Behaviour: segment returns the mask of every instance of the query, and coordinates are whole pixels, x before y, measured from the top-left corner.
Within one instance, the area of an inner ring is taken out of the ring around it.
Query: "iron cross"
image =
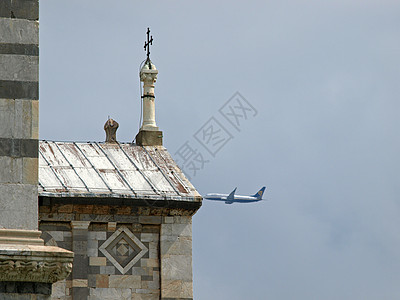
[[[147,51],[147,60],[151,59],[149,58],[150,52],[150,45],[152,45],[153,38],[154,37],[150,36],[150,30],[148,27],[147,32],[147,42],[145,42],[144,46],[144,50]]]

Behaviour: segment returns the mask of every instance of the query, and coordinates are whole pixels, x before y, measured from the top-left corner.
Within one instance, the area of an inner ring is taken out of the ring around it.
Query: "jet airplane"
[[[205,195],[203,198],[210,200],[217,201],[223,201],[227,204],[238,203],[244,203],[257,202],[263,200],[262,197],[266,187],[262,187],[257,193],[251,196],[247,196],[235,195],[236,189],[238,188],[236,188],[228,195],[229,194],[224,194],[212,193]]]

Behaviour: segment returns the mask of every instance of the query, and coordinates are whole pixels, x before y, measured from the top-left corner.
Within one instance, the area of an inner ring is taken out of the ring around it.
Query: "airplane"
[[[226,204],[239,203],[244,203],[257,202],[263,200],[262,197],[266,187],[262,187],[257,193],[251,196],[247,196],[235,195],[236,190],[237,188],[234,189],[229,195],[227,194],[222,194],[212,193],[208,194],[203,197],[205,199],[217,201],[225,201]]]

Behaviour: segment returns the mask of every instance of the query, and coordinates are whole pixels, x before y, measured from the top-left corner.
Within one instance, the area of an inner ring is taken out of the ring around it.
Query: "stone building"
[[[39,69],[39,0],[0,0],[0,284],[0,299],[40,300],[57,299],[102,299],[192,299],[192,244],[191,217],[201,205],[202,198],[179,169],[162,144],[163,135],[155,123],[155,103],[154,86],[158,72],[148,55],[140,74],[143,84],[143,123],[134,144],[118,143],[115,134],[118,124],[109,119],[105,126],[107,133],[106,143],[75,143],[38,141]]]
[[[119,124],[110,119],[104,126],[107,134],[105,143],[89,142],[85,143],[40,141],[39,146],[39,227],[46,245],[57,246],[75,252],[72,273],[68,278],[53,285],[52,299],[97,299],[101,300],[130,299],[193,299],[192,274],[192,217],[201,205],[202,198],[181,171],[162,144],[162,134],[155,122],[155,105],[154,86],[158,71],[148,58],[141,71],[141,79],[144,83],[143,102],[143,124],[136,138],[136,144],[128,143],[118,143],[115,134]]]
[[[74,252],[74,265],[71,276],[65,281],[57,283],[53,289],[53,299],[192,299],[192,282],[191,243],[192,239],[191,218],[201,204],[201,197],[176,165],[164,147],[160,146],[141,146],[129,144],[48,142],[43,140],[39,146],[39,163],[40,167],[39,188],[39,207],[40,229],[47,245],[58,246]]]

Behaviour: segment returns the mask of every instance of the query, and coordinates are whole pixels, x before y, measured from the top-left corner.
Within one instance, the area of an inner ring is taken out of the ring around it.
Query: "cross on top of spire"
[[[151,29],[147,28],[147,42],[145,42],[144,46],[144,50],[147,51],[147,61],[150,61],[150,45],[152,45],[153,39],[152,35],[151,37],[150,34],[150,30]]]

